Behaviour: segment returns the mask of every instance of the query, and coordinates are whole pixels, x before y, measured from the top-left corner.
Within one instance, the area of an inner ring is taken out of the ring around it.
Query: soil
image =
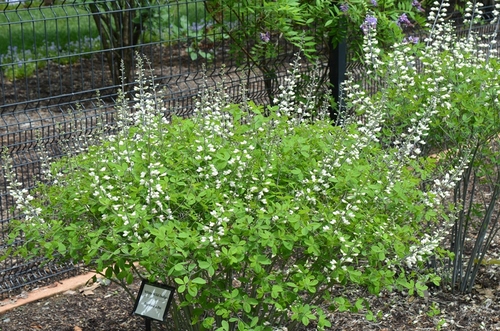
[[[482,269],[473,293],[466,295],[453,294],[440,288],[430,289],[428,295],[422,298],[408,295],[401,292],[383,292],[378,296],[369,295],[359,288],[339,289],[339,293],[353,297],[361,295],[367,298],[374,313],[380,313],[377,322],[367,321],[363,312],[355,313],[332,312],[329,317],[333,327],[326,330],[376,330],[380,331],[399,330],[438,330],[441,323],[441,330],[500,330],[500,266],[490,264]],[[0,331],[27,331],[42,330],[65,331],[129,331],[146,330],[145,321],[142,317],[132,314],[134,303],[122,288],[113,283],[106,282],[101,280],[93,284],[21,306],[0,315]],[[152,321],[152,330],[176,330],[170,325],[168,317],[166,323]],[[139,280],[130,286],[135,297],[140,287]],[[314,324],[301,329],[300,331],[310,331],[315,330]],[[16,300],[15,296],[3,303]],[[500,247],[495,246],[495,251]]]

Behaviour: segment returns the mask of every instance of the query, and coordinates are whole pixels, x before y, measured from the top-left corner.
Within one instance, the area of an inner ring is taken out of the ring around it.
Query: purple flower
[[[364,22],[360,27],[365,35],[372,29],[375,29],[377,25],[377,18],[373,16],[369,15],[367,15]]]
[[[371,0],[371,4],[376,7],[378,6],[377,0]]]
[[[421,3],[417,0],[413,0],[412,2],[412,6],[416,8],[418,11],[422,12],[426,11],[421,7]]]
[[[419,41],[419,37],[409,36],[410,37],[406,37],[403,39],[403,43],[408,43],[417,44]]]
[[[408,26],[410,27],[414,25],[409,21],[409,20],[406,14],[404,12],[397,20],[397,25],[400,27]]]
[[[342,12],[347,12],[349,8],[348,4],[346,3],[344,3],[339,6],[341,7],[339,7]]]
[[[268,31],[265,33],[260,33],[260,39],[264,42],[266,43],[270,41],[270,32]]]

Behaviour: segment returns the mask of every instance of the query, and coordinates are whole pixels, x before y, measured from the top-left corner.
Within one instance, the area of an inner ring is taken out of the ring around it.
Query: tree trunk
[[[89,2],[88,5],[97,27],[112,79],[113,85],[118,86],[122,84],[125,91],[130,91],[134,77],[134,57],[142,30],[142,22],[134,22],[138,12],[137,7],[138,3],[133,0],[114,0],[108,2],[102,7],[95,2]]]

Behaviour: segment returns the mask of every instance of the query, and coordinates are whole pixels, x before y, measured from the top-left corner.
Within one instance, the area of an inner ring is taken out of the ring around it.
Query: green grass
[[[30,8],[26,8],[22,5],[11,5],[1,4],[0,9],[0,69],[7,79],[23,78],[31,76],[39,69],[44,68],[48,60],[55,61],[62,64],[66,64],[78,60],[79,56],[87,52],[99,50],[101,46],[98,38],[98,32],[92,18],[83,6],[70,5],[46,7],[32,4]]]
[[[75,42],[85,37],[95,38],[99,35],[89,11],[84,6],[68,4],[49,7],[40,7],[34,3],[30,8],[24,8],[24,6],[0,4],[0,54],[6,54],[10,45],[19,49],[38,49],[37,53],[45,54],[44,49],[53,43],[62,47],[71,42]],[[172,26],[180,27],[182,19],[190,23],[188,24],[203,22],[206,18],[203,1],[197,0],[188,0],[184,2],[176,2],[161,7],[158,17],[151,19],[155,24],[150,28],[163,30],[162,39],[173,36],[166,31]],[[151,34],[146,31],[146,35]],[[154,33],[159,31],[150,31]]]
[[[45,66],[48,59],[63,64],[79,60],[80,55],[87,56],[89,52],[99,51],[101,46],[98,38],[99,34],[91,14],[85,6],[76,4],[55,5],[50,7],[42,6],[38,3],[32,3],[29,8],[25,8],[23,4],[12,4],[0,3],[0,69],[8,79],[22,78],[31,76],[36,70]],[[144,27],[143,42],[183,43],[189,40],[201,38],[202,32],[197,32],[196,27],[203,26],[208,20],[202,0],[191,0],[169,3],[164,0],[156,0],[160,2],[145,3],[145,10],[150,10],[150,16]]]
[[[47,7],[37,7],[25,8],[21,5],[18,9],[17,6],[10,6],[6,9],[0,12],[0,54],[6,54],[8,50],[9,46],[20,49],[31,49],[36,58],[47,56],[49,46],[53,43],[57,46],[62,47],[73,41],[76,42],[86,37],[96,38],[99,35],[92,18],[83,6],[76,6],[70,5]]]

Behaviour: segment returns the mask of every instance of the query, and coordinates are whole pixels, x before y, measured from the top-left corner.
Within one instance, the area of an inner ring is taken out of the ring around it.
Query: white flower
[[[332,271],[336,269],[336,267],[337,261],[336,261],[332,259],[330,262],[330,268]]]

